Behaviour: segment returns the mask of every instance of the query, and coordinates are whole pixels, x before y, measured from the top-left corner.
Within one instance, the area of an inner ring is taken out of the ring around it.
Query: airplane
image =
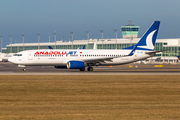
[[[0,53],[0,63],[1,61],[4,62],[8,62],[8,59],[14,55],[14,53],[10,53],[8,54],[4,53]]]
[[[132,46],[118,50],[118,49],[111,50],[107,49],[50,49],[28,50],[20,52],[19,52],[12,57],[8,59],[11,62],[18,65],[18,67],[23,67],[23,71],[27,70],[26,69],[26,66],[53,66],[58,69],[64,68],[71,69],[78,69],[81,71],[85,71],[86,67],[88,71],[93,71],[93,66],[100,66],[119,65],[126,64],[134,62],[141,60],[144,60],[155,55],[158,52],[163,52],[161,51],[154,51],[154,48],[159,28],[160,22],[161,21],[154,21],[152,24],[144,34],[141,38],[138,43]]]

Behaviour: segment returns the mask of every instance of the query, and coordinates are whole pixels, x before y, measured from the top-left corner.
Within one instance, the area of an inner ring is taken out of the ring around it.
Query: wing
[[[104,63],[109,62],[113,62],[112,59],[117,58],[130,56],[134,55],[135,49],[136,51],[137,46],[134,46],[134,47],[130,53],[126,55],[120,56],[106,57],[97,58],[89,59],[83,59],[82,61],[86,62],[88,64],[93,64],[93,65],[97,63]]]
[[[101,63],[100,62],[106,63],[106,61],[111,62],[112,62],[112,59],[115,58],[121,57],[120,56],[116,57],[111,57],[103,58],[105,57],[101,58],[100,58],[86,59],[82,60],[87,63],[95,63],[93,64],[97,63]]]

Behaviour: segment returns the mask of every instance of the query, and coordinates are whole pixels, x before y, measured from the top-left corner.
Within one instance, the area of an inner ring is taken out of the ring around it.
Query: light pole
[[[49,37],[49,44],[50,42],[50,35]]]
[[[10,53],[12,53],[12,34],[8,35],[10,36],[10,42],[11,44]]]
[[[91,34],[91,38],[93,41],[93,34]]]
[[[24,33],[22,34],[23,38],[23,52],[24,50]]]
[[[132,41],[133,39],[131,30],[133,29],[131,27],[130,30],[130,35],[131,33],[130,42],[130,46],[132,46]]]
[[[103,29],[101,30],[100,31],[102,35],[102,50],[103,48]]]
[[[83,39],[84,41],[84,37],[85,37],[83,34]]]
[[[40,37],[40,33],[39,32],[37,33],[38,37],[38,48],[39,50],[39,45]]]
[[[71,47],[73,50],[73,31],[69,32],[71,33],[72,39],[72,47]]]
[[[89,49],[89,30],[88,30],[84,32],[88,33],[87,34],[88,42],[87,47],[88,45],[87,49]]]
[[[112,29],[115,31],[116,37],[116,50],[117,48],[117,27],[116,29]]]
[[[71,36],[70,34],[69,37],[69,41],[70,43]]]
[[[2,33],[0,37],[1,37],[1,54],[2,52]]]
[[[132,46],[132,42],[133,38],[132,33],[132,27],[130,25],[130,46]],[[129,20],[130,23],[129,24],[131,25],[132,20]]]
[[[63,43],[63,38],[64,38],[62,35],[62,41]]]
[[[55,42],[55,50],[56,48],[56,31],[54,32]]]

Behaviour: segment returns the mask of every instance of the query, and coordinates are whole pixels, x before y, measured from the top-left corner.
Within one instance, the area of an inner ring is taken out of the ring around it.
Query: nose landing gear
[[[23,71],[26,71],[28,69],[24,68],[23,67]]]
[[[21,70],[26,71],[27,70],[25,65],[20,65],[16,66],[24,69]]]

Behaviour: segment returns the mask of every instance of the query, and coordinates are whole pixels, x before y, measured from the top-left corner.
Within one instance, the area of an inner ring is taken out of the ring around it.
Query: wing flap
[[[82,60],[87,63],[96,63],[108,61],[112,62],[112,59],[114,58],[118,58],[119,56],[115,57],[112,57],[104,58],[100,58],[86,59]]]

